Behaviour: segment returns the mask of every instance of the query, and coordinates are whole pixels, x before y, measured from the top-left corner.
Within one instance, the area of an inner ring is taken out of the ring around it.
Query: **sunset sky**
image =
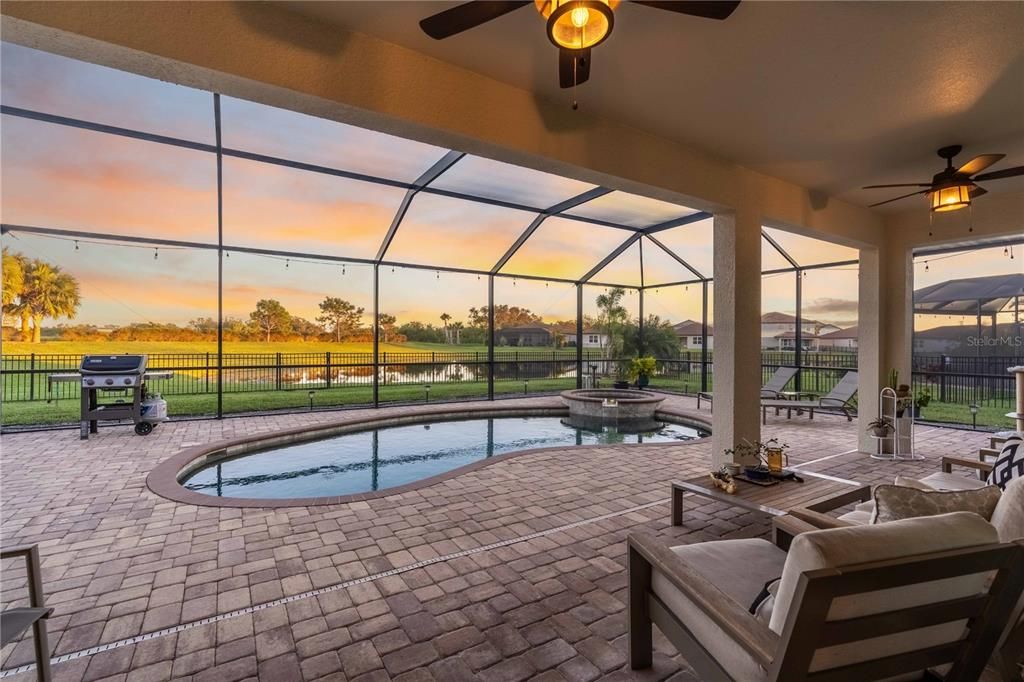
[[[6,223],[217,244],[217,204],[215,154],[6,116],[2,120],[2,221]],[[231,255],[224,261],[224,311],[229,316],[246,317],[260,298],[278,298],[293,314],[313,320],[324,296],[339,296],[372,310],[372,271],[367,265],[289,260],[230,252],[231,245],[366,259],[374,257],[405,194],[404,189],[225,156],[224,163],[224,241]],[[57,264],[79,280],[84,298],[77,323],[110,324],[150,321],[183,324],[192,318],[216,315],[216,251],[194,249],[142,248],[116,243],[73,242],[20,233],[3,237],[4,247]],[[1,47],[3,104],[213,144],[213,95],[5,43]],[[327,120],[226,97],[221,99],[224,146],[411,183],[444,155],[447,150]],[[537,214],[422,192],[415,197],[385,259],[394,261],[487,270],[494,265]],[[631,233],[562,217],[548,218],[503,269],[505,273],[578,279],[622,243]],[[468,308],[487,305],[486,277],[382,266],[381,309],[405,321],[437,322],[442,311],[464,321]],[[551,206],[593,188],[589,184],[476,157],[466,157],[434,181],[437,188],[541,207]],[[825,321],[854,325],[856,318],[857,266],[809,272],[804,282],[804,315]],[[644,226],[690,214],[694,209],[615,191],[572,210],[571,214]],[[549,320],[575,317],[575,290],[567,285],[498,278],[496,302],[527,307]],[[1021,271],[1024,253],[1012,262],[998,248],[915,268],[918,287],[949,278]],[[706,276],[712,276],[711,219],[657,233],[656,238]],[[646,293],[646,311],[674,321],[700,318],[700,286],[659,288]],[[770,232],[802,265],[857,258],[856,250],[774,230]],[[690,272],[651,242],[643,243],[644,283],[654,286],[693,278]],[[762,279],[763,311],[794,312],[794,275],[784,274]],[[640,285],[640,245],[636,244],[595,276],[594,281]],[[765,243],[763,269],[786,267],[786,262]],[[601,287],[588,287],[585,301],[590,315]],[[634,310],[638,299],[634,293],[626,302]]]

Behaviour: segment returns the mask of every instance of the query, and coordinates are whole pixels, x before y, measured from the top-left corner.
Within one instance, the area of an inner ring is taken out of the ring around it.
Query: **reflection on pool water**
[[[398,426],[347,434],[249,453],[209,464],[188,475],[181,483],[187,489],[214,496],[278,499],[337,496],[385,489],[414,482],[499,454],[532,448],[571,445],[678,442],[703,437],[706,433],[692,427],[668,423],[652,424],[639,433],[623,433],[611,426],[596,430],[577,428],[564,423],[560,417],[502,417]]]

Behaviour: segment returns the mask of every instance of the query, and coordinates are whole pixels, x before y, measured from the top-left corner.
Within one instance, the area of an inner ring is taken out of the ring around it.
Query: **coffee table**
[[[811,472],[797,471],[803,482],[783,481],[771,486],[760,486],[737,479],[737,493],[729,494],[712,486],[709,474],[672,482],[671,509],[671,521],[674,526],[683,525],[684,494],[688,493],[748,510],[761,512],[774,516],[785,515],[790,508],[801,507],[824,513],[846,505],[871,499],[871,487],[849,480]]]

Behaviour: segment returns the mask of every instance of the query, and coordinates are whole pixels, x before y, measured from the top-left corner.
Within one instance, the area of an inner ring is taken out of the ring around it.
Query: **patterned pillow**
[[[1001,495],[1001,490],[996,486],[987,486],[979,489],[960,491],[925,491],[907,487],[883,484],[876,487],[873,494],[875,506],[870,523],[875,524],[910,518],[932,516],[960,511],[974,512],[986,520],[990,520]]]
[[[1006,439],[989,475],[986,482],[991,485],[995,485],[1004,490],[1009,482],[1017,478],[1024,478],[1024,439],[1019,435],[1013,435]]]

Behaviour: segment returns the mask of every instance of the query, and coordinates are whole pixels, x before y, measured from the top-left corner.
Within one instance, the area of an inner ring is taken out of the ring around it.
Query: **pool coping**
[[[218,459],[229,458],[274,445],[284,445],[366,430],[421,423],[442,418],[447,421],[471,418],[526,416],[568,416],[568,407],[552,404],[535,406],[515,405],[499,406],[491,405],[475,407],[450,405],[424,409],[409,413],[342,419],[313,427],[305,426],[279,431],[217,441],[186,448],[159,463],[146,477],[146,487],[158,496],[173,501],[197,506],[225,508],[290,508],[352,503],[394,496],[431,486],[497,462],[524,455],[571,449],[581,446],[566,445],[520,450],[492,456],[413,482],[376,491],[321,497],[274,499],[211,496],[184,488],[178,481],[182,476]],[[710,421],[694,413],[668,409],[655,412],[676,422],[711,431]],[[588,448],[639,447],[665,447],[666,443],[583,445]],[[692,440],[680,445],[703,442],[707,437]]]

